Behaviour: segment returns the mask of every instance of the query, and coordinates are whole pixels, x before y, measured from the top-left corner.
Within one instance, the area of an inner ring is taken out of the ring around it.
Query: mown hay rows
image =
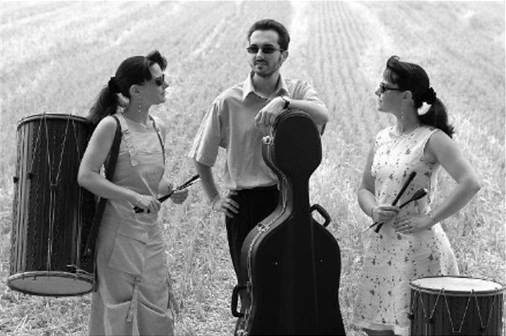
[[[292,56],[283,67],[292,71],[294,77],[308,78],[331,110],[331,120],[323,137],[323,162],[311,179],[311,202],[322,204],[329,212],[334,221],[330,229],[338,239],[342,250],[341,307],[350,336],[362,334],[349,326],[361,261],[362,241],[359,232],[369,221],[358,208],[355,194],[369,145],[376,132],[391,120],[376,111],[374,91],[387,58],[395,51],[403,58],[421,62],[441,87],[441,94],[448,103],[459,131],[457,139],[483,179],[485,186],[476,201],[446,224],[465,274],[488,277],[504,273],[504,217],[502,203],[504,196],[504,135],[496,120],[504,120],[504,76],[498,73],[504,58],[494,36],[504,34],[504,25],[491,10],[482,10],[476,4],[459,4],[457,11],[452,4],[313,2],[306,4],[303,13],[308,16],[306,39]],[[9,87],[2,108],[2,135],[12,142],[2,148],[2,155],[13,155],[13,125],[19,116],[43,109],[85,114],[95,96],[118,64],[126,55],[144,53],[157,47],[169,60],[167,74],[173,82],[166,104],[155,109],[154,113],[164,119],[170,130],[167,140],[168,172],[174,182],[180,182],[189,177],[194,170],[192,162],[185,157],[202,118],[215,96],[225,88],[243,80],[247,76],[246,32],[251,22],[263,17],[274,17],[292,28],[293,8],[289,2],[237,2],[160,4],[121,6],[114,3],[99,3],[93,11],[76,5],[67,8],[80,8],[80,15],[66,15],[63,7],[42,4],[24,9],[28,13],[41,13],[37,22],[55,34],[57,25],[63,32],[54,36],[57,43],[42,52],[43,57],[35,58],[26,49],[27,59],[21,64],[13,63],[6,75],[17,87]],[[161,215],[168,246],[167,256],[182,312],[176,323],[179,335],[222,335],[231,333],[234,321],[229,312],[229,299],[235,277],[229,259],[222,217],[210,212],[203,191],[196,185],[184,206],[165,205]],[[85,335],[90,297],[54,300],[19,295],[8,290],[3,283],[0,293],[0,331],[9,335],[34,335],[44,333]],[[0,274],[6,275],[7,267],[10,199],[1,204]],[[10,189],[11,162],[2,163],[1,190]],[[50,15],[70,17],[68,24],[51,25]],[[462,45],[461,33],[470,32],[474,45]],[[449,40],[439,36],[437,32],[453,24]],[[221,182],[222,156],[216,164],[217,179]],[[442,176],[443,190],[452,187],[448,177]],[[458,21],[470,11],[477,12],[465,23]],[[410,17],[409,25],[391,18]],[[14,28],[19,13],[7,21]],[[484,26],[485,18],[490,18],[494,24]],[[37,84],[45,80],[47,90]],[[0,25],[0,35],[8,29]],[[32,313],[28,318],[22,318],[27,311]]]

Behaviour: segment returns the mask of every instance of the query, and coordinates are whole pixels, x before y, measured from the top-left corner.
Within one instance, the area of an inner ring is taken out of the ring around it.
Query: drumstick
[[[428,193],[427,189],[423,188],[422,189],[418,189],[412,196],[411,198],[399,206],[399,208],[402,208],[406,206],[410,203],[419,199],[423,198]],[[372,224],[363,231],[361,232],[363,233],[365,232],[376,225],[377,225],[381,222],[376,222]]]
[[[159,198],[158,199],[159,202],[163,202],[172,196],[172,194],[176,191],[182,190],[190,186],[195,183],[199,180],[199,175],[197,174],[193,176],[188,180],[179,186],[174,189],[169,193]],[[135,213],[140,213],[144,212],[144,209],[140,208],[136,206],[134,209]],[[149,209],[148,212],[149,214]]]
[[[399,208],[403,208],[404,207],[408,204],[412,202],[422,198],[423,197],[428,193],[427,189],[423,188],[422,189],[418,189],[412,196],[411,198],[399,206]]]
[[[408,178],[397,195],[393,202],[392,201],[392,206],[395,206],[409,185],[416,175],[416,173],[414,170],[409,176]],[[376,225],[375,232],[378,233],[384,223],[382,222],[378,223],[374,223],[373,226]]]

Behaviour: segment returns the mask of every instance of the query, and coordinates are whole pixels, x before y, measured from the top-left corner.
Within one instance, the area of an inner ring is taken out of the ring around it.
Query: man
[[[237,278],[240,270],[240,254],[243,241],[252,228],[274,210],[278,201],[277,177],[265,163],[262,156],[262,138],[268,134],[268,129],[278,115],[287,109],[295,109],[305,111],[317,125],[324,125],[328,119],[328,112],[326,107],[309,84],[300,80],[286,80],[280,76],[280,68],[287,58],[290,38],[286,28],[279,22],[269,19],[264,19],[254,23],[249,30],[248,35],[249,46],[246,48],[251,71],[246,80],[226,90],[216,98],[204,119],[194,141],[190,154],[195,161],[197,170],[201,177],[201,182],[214,210],[224,212],[231,258]],[[222,195],[218,191],[211,168],[215,163],[219,147],[226,148],[226,160],[224,174],[226,192]]]

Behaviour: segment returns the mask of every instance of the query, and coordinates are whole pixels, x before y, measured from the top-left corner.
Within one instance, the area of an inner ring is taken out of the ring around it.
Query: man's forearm
[[[209,201],[213,201],[213,200],[219,193],[216,185],[214,179],[212,172],[212,168],[195,161],[196,170],[200,176],[201,181],[201,185],[203,186],[205,192],[208,197]]]
[[[289,98],[289,109],[296,109],[301,110],[309,114],[313,120],[317,124],[324,124],[328,122],[328,111],[325,105],[319,104],[315,102],[306,100],[299,100]]]

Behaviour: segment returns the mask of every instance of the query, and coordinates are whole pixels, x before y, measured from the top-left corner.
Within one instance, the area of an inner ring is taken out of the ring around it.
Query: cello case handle
[[[313,204],[310,208],[310,213],[314,212],[312,211],[317,211],[325,220],[326,221],[322,224],[325,228],[326,227],[330,224],[331,220],[331,219],[328,213],[321,205],[317,204]]]
[[[244,316],[244,314],[237,311],[239,294],[240,291],[245,289],[248,287],[244,285],[236,285],[233,290],[232,296],[231,307],[232,316],[240,318]]]

